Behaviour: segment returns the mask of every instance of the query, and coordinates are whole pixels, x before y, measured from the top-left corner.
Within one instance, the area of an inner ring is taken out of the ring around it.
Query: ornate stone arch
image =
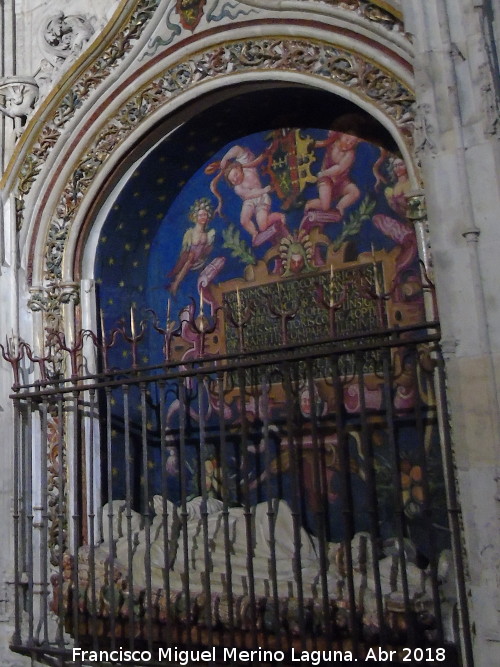
[[[258,21],[242,30],[213,31],[187,43],[188,51],[171,48],[159,53],[109,91],[98,103],[81,114],[70,141],[53,158],[43,183],[39,186],[26,233],[25,257],[30,295],[28,306],[33,310],[45,312],[50,325],[61,325],[62,304],[79,301],[75,269],[75,255],[81,257],[81,230],[92,215],[105,184],[116,179],[130,149],[152,132],[154,127],[183,108],[196,107],[195,102],[200,96],[253,82],[289,82],[306,87],[323,89],[350,100],[373,116],[393,137],[408,165],[412,184],[416,187],[419,183],[418,169],[413,154],[414,95],[411,87],[411,70],[399,47],[392,50],[378,39],[368,39],[365,35],[355,42],[355,33],[305,21],[294,26],[297,37],[283,36],[283,25],[264,28]],[[44,145],[44,126],[35,146]],[[33,152],[26,155],[24,165],[29,164]],[[23,182],[21,169],[20,190]]]

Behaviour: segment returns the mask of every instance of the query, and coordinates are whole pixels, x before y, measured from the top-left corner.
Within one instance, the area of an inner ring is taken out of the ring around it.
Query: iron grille
[[[130,664],[129,651],[143,651],[148,664],[179,664],[179,651],[211,650],[210,659],[239,665],[239,651],[268,651],[257,656],[261,662],[286,662],[302,651],[348,651],[361,660],[371,650],[394,650],[401,660],[405,651],[426,650],[442,664],[457,664],[470,650],[464,575],[444,389],[444,373],[437,322],[335,338],[223,356],[207,356],[151,366],[138,364],[134,349],[132,368],[116,370],[108,367],[106,342],[85,331],[71,347],[60,334],[54,337],[50,363],[66,354],[73,370],[68,378],[49,371],[49,359],[36,358],[24,342],[3,352],[14,368],[15,442],[16,629],[11,648],[50,664],[66,664],[86,651],[115,651],[116,664]],[[28,386],[18,382],[26,359],[39,366],[41,379]],[[83,373],[82,354],[104,363],[102,372]]]

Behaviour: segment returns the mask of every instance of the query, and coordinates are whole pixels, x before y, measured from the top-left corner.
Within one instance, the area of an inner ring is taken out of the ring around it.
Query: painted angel
[[[202,198],[196,200],[190,208],[189,218],[193,225],[185,233],[183,237],[181,253],[174,267],[169,273],[169,277],[173,277],[173,280],[169,287],[171,294],[175,295],[181,282],[186,276],[189,271],[201,269],[205,264],[207,258],[213,247],[215,236],[215,229],[207,230],[207,226],[214,216],[214,210],[209,198]]]
[[[258,245],[277,236],[282,234],[285,227],[285,215],[280,212],[271,212],[271,185],[263,186],[257,167],[268,157],[265,152],[256,157],[250,149],[239,145],[235,145],[227,151],[220,162],[214,162],[206,167],[205,172],[209,174],[217,173],[211,181],[210,189],[219,202],[216,213],[221,215],[222,205],[222,198],[218,190],[218,182],[223,176],[228,186],[233,189],[236,194],[242,201],[240,216],[240,224],[251,236],[253,245]]]

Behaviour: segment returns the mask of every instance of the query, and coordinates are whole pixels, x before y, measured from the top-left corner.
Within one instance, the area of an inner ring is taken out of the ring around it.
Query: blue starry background
[[[323,138],[337,119],[350,118],[348,127],[338,129],[353,130],[366,141],[359,145],[351,177],[365,192],[373,190],[374,176],[365,165],[372,165],[380,153],[380,145],[394,152],[395,146],[387,133],[352,105],[341,99],[332,107],[332,96],[308,90],[306,106],[300,89],[284,89],[238,95],[187,121],[155,147],[132,174],[116,199],[102,229],[95,264],[98,308],[103,314],[104,327],[107,333],[122,322],[130,331],[130,307],[134,307],[137,331],[141,319],[149,317],[147,308],[157,311],[163,326],[169,296],[169,274],[179,255],[183,236],[190,224],[187,215],[195,198],[208,196],[217,204],[209,189],[211,177],[203,172],[206,164],[220,159],[229,147],[237,143],[249,147],[257,156],[267,145],[270,130],[285,127],[304,127],[304,133],[316,139]],[[155,386],[151,385],[142,399],[138,389],[131,389],[129,405],[130,453],[124,450],[124,405],[119,392],[113,392],[111,400],[112,418],[111,448],[112,496],[121,499],[130,491],[137,509],[143,507],[144,484],[147,479],[148,496],[161,492],[165,480],[161,473],[159,397]],[[205,464],[199,458],[197,425],[188,418],[185,470],[188,497],[200,494],[200,470]],[[220,190],[224,197],[224,218],[215,219],[208,224],[217,234],[210,258],[229,254],[222,247],[222,228],[229,218],[238,227],[241,200],[221,181]],[[164,456],[166,460],[168,495],[175,502],[179,502],[179,451],[174,441],[167,444]],[[171,299],[171,314],[174,318],[191,296],[197,303],[196,272],[190,271],[183,281],[176,296]],[[161,339],[151,332],[139,348],[138,363],[143,366],[162,362]],[[391,247],[388,238],[366,225],[356,239],[356,253],[369,250],[372,242],[378,248]],[[351,480],[356,500],[355,511],[359,529],[367,529],[363,483],[357,474]],[[132,364],[130,347],[120,340],[110,354],[111,367],[126,368]],[[217,282],[241,276],[244,266],[236,260],[225,264]],[[229,443],[236,497],[238,492],[236,479],[239,475],[238,442]],[[143,460],[141,400],[145,400],[145,422],[147,433],[147,464]],[[286,213],[290,230],[297,229],[304,206]],[[377,196],[377,212],[390,213],[382,190]],[[414,450],[413,435],[407,431],[404,436],[408,451]],[[216,457],[216,434],[212,445],[208,434],[208,455]],[[333,540],[341,537],[341,526],[331,526]],[[258,476],[261,464],[256,456],[251,474]],[[316,188],[311,184],[304,198],[316,197]],[[126,461],[129,465],[131,488],[126,488]],[[279,201],[274,193],[272,211],[279,210]],[[279,458],[279,442],[275,442],[273,455]],[[172,393],[166,395],[166,403],[174,401],[176,396]],[[320,156],[313,168],[313,174],[320,168]],[[352,458],[356,458],[356,447],[352,445]],[[286,488],[280,488],[280,495],[287,494]]]
[[[301,89],[285,88],[236,96],[197,115],[168,136],[143,160],[120,192],[102,228],[95,264],[98,304],[104,315],[105,329],[109,331],[122,320],[129,321],[131,304],[136,308],[138,320],[145,312],[145,308],[156,308],[163,313],[168,297],[168,273],[175,263],[187,224],[185,213],[193,202],[193,197],[211,195],[206,187],[210,179],[207,175],[201,194],[185,188],[196,172],[203,172],[204,165],[222,155],[229,146],[252,134],[265,133],[256,139],[255,151],[265,145],[263,137],[269,130],[286,127],[329,129],[337,118],[348,118],[355,113],[355,121],[351,125],[359,125],[359,135],[391,150],[395,149],[393,141],[386,131],[367,116],[361,116],[358,108],[340,97],[332,108],[332,96],[320,91],[308,91],[306,107]],[[122,349],[116,365],[126,363],[127,353]],[[162,227],[169,226],[162,239],[157,235]],[[149,363],[149,352],[141,356],[142,363]],[[183,217],[178,224],[171,224],[174,217]],[[177,207],[170,211],[173,204]]]
[[[394,151],[394,143],[388,133],[351,103],[338,97],[332,106],[332,95],[308,89],[305,105],[303,90],[296,88],[280,88],[235,95],[188,120],[158,144],[138,166],[119,193],[102,228],[95,261],[95,274],[98,310],[102,313],[106,333],[123,323],[130,332],[130,308],[134,308],[137,329],[148,308],[155,309],[163,324],[168,297],[168,274],[174,265],[180,250],[183,235],[187,227],[186,212],[196,196],[207,196],[209,178],[205,178],[201,194],[192,191],[192,187],[201,187],[193,175],[202,175],[204,165],[222,155],[229,146],[252,134],[254,150],[258,150],[270,130],[283,127],[312,127],[323,133],[337,120],[348,117],[351,126],[355,115],[358,135]],[[160,443],[158,397],[151,387],[147,397],[148,477],[151,495],[161,489]],[[123,402],[117,395],[112,397],[112,454],[113,496],[120,499],[125,495],[125,474]],[[130,397],[131,464],[134,468],[132,492],[137,506],[141,503],[141,491],[144,480],[140,409],[141,397],[137,394]],[[139,349],[138,364],[145,365],[162,362],[161,341],[147,345],[156,334],[150,332]],[[130,347],[119,338],[109,354],[110,367],[127,369],[132,363]],[[189,296],[196,297],[196,275],[192,271],[183,282],[176,299],[172,300],[172,316],[176,315]],[[191,492],[196,493],[197,464],[194,445],[190,455],[194,461],[187,472]],[[175,468],[176,453],[172,450],[170,465]],[[178,494],[178,485],[174,484],[173,495]],[[226,214],[232,209],[230,204],[225,209]]]

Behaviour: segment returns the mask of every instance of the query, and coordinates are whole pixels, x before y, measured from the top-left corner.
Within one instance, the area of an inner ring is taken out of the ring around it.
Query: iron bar
[[[105,387],[105,403],[106,425],[105,441],[106,459],[106,483],[108,507],[107,518],[108,526],[109,558],[109,572],[108,576],[109,586],[109,595],[110,609],[109,620],[111,647],[113,650],[116,645],[116,592],[114,584],[115,554],[114,513],[113,506],[113,467],[112,444],[112,424],[111,420],[112,400],[112,393],[110,387]]]
[[[364,340],[352,348],[336,349],[334,345],[325,346],[321,349],[311,346],[301,352],[296,350],[293,355],[286,355],[283,351],[277,360],[300,361],[305,362],[311,359],[325,359],[334,354],[341,356],[346,356],[357,351],[370,351],[392,349],[402,344],[403,339],[399,340],[399,332],[395,329],[396,340],[388,338],[376,344],[374,341]],[[168,372],[156,372],[155,374],[141,375],[141,381],[148,382],[157,382],[161,379],[189,378],[201,372],[206,375],[216,372],[221,365],[221,359],[216,357],[209,357],[208,360],[198,359],[178,364]],[[62,387],[58,390],[62,393],[70,393],[75,390],[92,389],[90,388],[100,389],[107,386],[116,387],[127,385],[133,386],[138,382],[137,369],[133,369],[129,376],[125,371],[120,372],[121,377],[115,380],[104,380],[100,382],[75,385],[75,388]],[[268,364],[277,363],[276,351],[268,356],[253,353],[246,358],[234,359],[229,363],[224,363],[224,368],[227,372],[250,369],[259,364]],[[34,385],[34,391],[30,391],[31,385],[26,385],[16,394],[11,395],[11,398],[18,397],[23,399],[30,395],[40,399],[53,394],[53,388],[42,389],[38,385]],[[439,334],[432,334],[418,339],[420,343],[430,343],[439,341]],[[203,360],[203,369],[198,369],[194,366]],[[164,367],[154,367],[147,370],[153,370]],[[90,376],[83,379],[90,380]]]
[[[237,377],[239,395],[240,417],[241,432],[239,453],[241,462],[242,478],[241,482],[242,494],[241,504],[244,508],[245,526],[247,553],[246,560],[248,593],[249,599],[252,644],[252,648],[258,647],[254,569],[254,544],[252,524],[252,512],[249,494],[249,428],[247,416],[246,399],[246,381],[244,369],[239,369]]]
[[[71,527],[72,533],[71,537],[72,569],[71,571],[73,590],[78,592],[79,578],[79,568],[78,553],[81,542],[81,480],[79,460],[80,455],[79,446],[79,430],[78,426],[79,412],[78,402],[79,394],[77,390],[73,387],[69,412],[71,419],[72,446],[70,451],[71,455],[69,463],[69,467],[71,478],[71,495],[72,507],[71,514],[72,520]],[[72,595],[72,605],[73,625],[75,628],[75,645],[78,646],[80,641],[79,636],[79,618],[78,595]]]
[[[180,378],[178,387],[179,395],[179,447],[180,459],[179,463],[180,469],[180,511],[183,551],[183,589],[184,601],[186,612],[186,619],[189,621],[191,617],[191,610],[190,577],[188,533],[187,488],[186,463],[187,459],[186,446],[186,417],[189,405],[188,398],[188,394],[184,380]],[[185,640],[188,650],[192,644],[191,633],[187,631]]]
[[[224,373],[219,371],[217,377],[218,399],[218,418],[220,438],[220,453],[221,481],[222,484],[221,493],[223,505],[222,510],[223,528],[223,532],[225,555],[225,581],[227,600],[228,626],[231,645],[235,646],[235,628],[233,586],[233,581],[231,557],[231,546],[229,516],[230,493],[229,490],[229,478],[227,461],[229,456],[224,408]]]
[[[50,445],[50,440],[48,430],[48,403],[45,398],[40,407],[41,419],[41,428],[42,438],[40,444],[40,487],[41,491],[40,498],[40,507],[39,511],[40,515],[39,525],[40,531],[40,551],[39,555],[40,563],[39,569],[40,575],[40,580],[38,584],[40,589],[41,617],[38,630],[38,642],[47,644],[49,642],[48,621],[48,601],[49,597],[48,582],[48,494],[47,490],[48,478],[48,461],[47,450]]]
[[[301,536],[300,532],[302,523],[301,511],[300,507],[301,501],[300,496],[302,487],[298,459],[298,444],[296,439],[297,403],[292,384],[292,369],[286,361],[282,368],[283,381],[285,393],[285,399],[287,438],[287,444],[289,459],[289,464],[293,490],[291,502],[291,509],[293,525],[293,532],[294,554],[292,559],[298,605],[298,622],[302,649],[305,648],[304,594],[303,589],[301,547]]]
[[[203,377],[197,377],[198,395],[199,439],[199,467],[201,504],[200,508],[202,529],[204,562],[205,562],[205,568],[202,574],[203,580],[203,588],[205,595],[205,606],[204,610],[205,622],[208,632],[208,644],[213,644],[212,635],[212,622],[211,589],[210,580],[212,567],[209,543],[208,520],[208,508],[207,477],[206,464],[208,457],[206,439],[206,427],[205,420],[206,416],[205,395],[207,388]]]
[[[93,648],[96,649],[98,645],[97,614],[97,603],[96,588],[94,584],[96,577],[95,552],[95,486],[94,476],[95,454],[94,424],[95,414],[95,390],[90,390],[88,394],[89,398],[88,414],[86,419],[82,421],[82,430],[88,425],[88,446],[86,449],[86,461],[88,456],[88,465],[84,468],[88,470],[86,486],[87,490],[87,523],[89,554],[89,578],[91,583],[90,598],[91,605],[90,614],[90,622]],[[83,433],[83,442],[87,433]]]
[[[56,417],[57,421],[57,461],[58,467],[56,480],[56,484],[58,496],[58,505],[55,511],[57,512],[56,519],[58,524],[57,543],[58,548],[57,555],[57,577],[59,594],[57,604],[58,627],[57,628],[57,642],[59,647],[64,647],[64,616],[63,595],[62,595],[64,579],[64,564],[66,541],[65,534],[67,530],[67,517],[65,511],[65,487],[64,480],[65,476],[63,443],[64,441],[64,409],[63,399],[61,395],[56,395],[55,399],[57,407]]]
[[[325,462],[324,458],[327,442],[320,443],[318,432],[318,412],[316,398],[316,389],[314,381],[314,371],[313,364],[310,359],[306,364],[306,389],[309,400],[311,435],[311,443],[313,451],[313,476],[314,492],[316,496],[316,506],[315,510],[316,524],[316,529],[319,545],[320,579],[321,597],[323,613],[324,632],[328,638],[332,636],[328,582],[327,576],[329,567],[327,559],[327,535],[326,514],[327,500],[326,483],[324,466]],[[307,415],[305,406],[302,411]],[[323,452],[319,451],[323,446]]]
[[[343,537],[342,542],[347,582],[347,597],[350,634],[352,638],[353,654],[355,659],[359,659],[359,637],[358,618],[353,573],[353,563],[351,542],[354,532],[352,498],[350,474],[350,462],[348,436],[345,426],[345,418],[343,400],[343,385],[339,367],[339,357],[335,354],[331,359],[332,379],[335,407],[335,425],[339,457],[340,473],[340,490],[342,510]]]
[[[149,473],[148,436],[148,423],[146,397],[147,391],[147,387],[146,383],[140,383],[140,413],[141,435],[142,465],[141,483],[142,482],[143,527],[145,538],[145,545],[144,562],[146,577],[146,604],[148,610],[152,608],[151,558],[151,519],[150,496]],[[148,649],[152,651],[153,630],[151,614],[148,614],[146,620],[146,636]]]
[[[14,467],[13,490],[13,523],[14,545],[14,633],[12,639],[13,644],[20,645],[22,640],[21,627],[21,621],[20,586],[22,573],[20,571],[21,566],[24,562],[21,546],[22,532],[21,520],[22,514],[22,506],[23,472],[24,468],[21,464],[23,456],[24,446],[21,425],[21,409],[16,400],[14,404],[14,441],[13,463]],[[3,44],[0,48],[3,54]],[[3,3],[1,12],[3,13]]]
[[[163,582],[165,594],[166,620],[166,642],[169,646],[172,642],[172,636],[171,617],[172,613],[170,595],[170,578],[171,556],[169,541],[172,537],[168,523],[170,515],[168,505],[169,493],[167,483],[167,471],[166,442],[167,434],[166,411],[166,394],[167,389],[165,381],[159,381],[160,437],[161,482],[162,502],[162,515],[163,545],[165,560],[163,571]],[[167,329],[168,327],[168,316],[167,318]]]
[[[422,342],[439,341],[439,322],[432,321],[415,325],[380,328],[347,334],[335,337],[319,338],[313,342],[306,344],[302,343],[282,344],[279,349],[280,355],[299,360],[329,355],[334,351],[340,353],[361,350],[375,350],[379,348],[397,346],[397,340],[407,340],[411,333],[417,339],[422,338]],[[247,351],[221,355],[212,354],[208,357],[197,356],[182,362],[182,366],[190,369],[203,362],[208,372],[214,371],[212,367],[223,361],[227,371],[253,365],[257,356],[260,362],[265,363],[276,357],[276,347],[269,347],[253,351]],[[116,369],[108,368],[106,372],[91,374],[78,374],[79,382],[99,379],[101,381],[85,383],[85,387],[111,385],[121,386],[125,382],[128,375],[132,375],[131,384],[136,381],[138,368],[131,367]],[[181,373],[178,360],[165,363],[141,366],[140,371],[145,378],[149,372],[164,370],[164,378],[174,377],[167,372],[172,368],[175,378]],[[18,396],[28,395],[30,389],[34,389],[37,395],[42,396],[45,391],[52,393],[51,387],[45,390],[37,382],[20,385],[16,381],[13,386],[21,391]],[[13,359],[3,353],[4,358],[11,364],[14,374],[19,374],[19,361],[23,358],[24,350],[28,347],[26,343],[20,343],[18,356]],[[185,370],[186,377],[195,371]],[[71,386],[64,391],[72,391]],[[158,379],[156,372],[152,377]],[[16,398],[15,392],[10,398]],[[0,349],[5,349],[0,343]]]
[[[26,467],[25,472],[25,477],[26,491],[24,501],[26,510],[26,559],[27,593],[28,634],[27,643],[30,646],[34,645],[34,586],[33,577],[34,573],[33,546],[33,522],[34,518],[33,509],[33,467],[32,463],[33,441],[33,400],[27,399],[26,412],[27,419],[26,428],[26,437],[25,444],[26,448],[25,463]]]
[[[389,350],[385,349],[382,353],[383,381],[383,404],[386,420],[386,431],[390,447],[394,505],[394,518],[400,574],[402,585],[409,644],[412,649],[415,645],[415,636],[413,630],[406,564],[407,560],[405,548],[405,521],[402,503],[402,493],[399,443],[395,431],[393,384],[392,361]]]
[[[424,521],[424,529],[426,533],[426,543],[429,549],[428,556],[431,582],[432,596],[434,602],[435,618],[437,629],[437,640],[441,645],[444,640],[443,623],[438,581],[438,556],[436,552],[436,540],[431,501],[428,460],[425,438],[425,422],[428,417],[429,407],[425,410],[420,392],[424,391],[422,375],[426,374],[421,359],[420,352],[417,348],[413,356],[412,365],[412,376],[415,382],[414,421],[418,440],[417,457],[421,472],[421,485],[415,488],[422,488],[421,510]],[[433,379],[431,374],[428,384],[433,387]]]
[[[376,604],[380,646],[385,646],[387,641],[386,624],[384,617],[384,605],[383,600],[379,565],[377,556],[380,549],[379,518],[373,449],[369,433],[367,410],[365,392],[365,383],[363,370],[365,357],[361,354],[355,354],[356,375],[360,400],[359,410],[361,426],[361,445],[363,456],[363,467],[366,478],[367,490],[367,509],[369,520],[369,528],[372,553],[372,566],[375,588]]]
[[[265,372],[263,368],[262,391],[263,435],[264,457],[267,503],[267,511],[269,531],[270,553],[270,570],[272,594],[273,614],[273,624],[276,641],[276,647],[281,650],[281,636],[279,620],[279,600],[277,562],[276,557],[276,514],[277,500],[274,496],[271,486],[271,467],[272,463],[270,441],[269,404],[269,395],[270,379],[266,377]]]
[[[135,620],[134,599],[133,595],[134,587],[133,558],[134,554],[133,549],[132,516],[132,467],[134,463],[131,450],[130,417],[130,403],[129,386],[124,385],[122,389],[123,393],[124,430],[125,476],[126,514],[127,558],[128,582],[128,588],[126,592],[128,607],[128,639],[130,650],[134,650],[135,644]]]

